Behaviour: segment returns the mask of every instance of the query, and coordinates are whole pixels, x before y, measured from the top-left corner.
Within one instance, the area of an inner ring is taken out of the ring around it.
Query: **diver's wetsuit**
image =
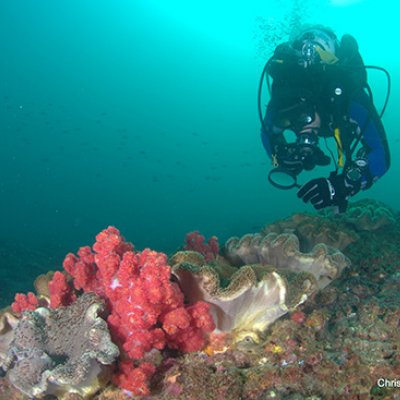
[[[378,114],[375,108],[363,90],[357,94],[350,102],[350,106],[348,114],[353,120],[355,120],[362,131],[362,143],[366,151],[371,182],[369,183],[367,177],[363,176],[361,189],[366,189],[375,181],[385,174],[390,166],[390,154],[384,127]]]
[[[296,175],[301,171],[301,167],[295,171],[294,159],[287,155],[287,144],[284,134],[285,129],[290,129],[301,135],[302,127],[307,126],[303,119],[296,119],[296,113],[308,115],[318,115],[320,119],[320,126],[317,130],[318,137],[335,137],[338,148],[342,148],[345,159],[342,172],[349,171],[352,164],[362,160],[364,166],[360,171],[361,175],[354,187],[360,188],[349,192],[355,194],[359,189],[367,189],[390,168],[390,155],[385,131],[379,116],[366,89],[368,88],[366,70],[355,38],[348,34],[344,34],[340,42],[332,31],[319,25],[305,29],[294,41],[283,43],[277,46],[272,57],[267,64],[268,75],[272,77],[271,98],[262,125],[261,132],[262,142],[268,154],[278,166],[292,171]],[[303,165],[303,169],[311,169],[318,165],[327,165],[330,159],[324,155],[313,164]],[[305,111],[304,106],[312,108]]]
[[[347,116],[353,121],[357,123],[362,133],[360,142],[362,147],[364,147],[368,161],[368,168],[362,177],[361,184],[361,189],[365,190],[371,186],[373,182],[385,174],[390,165],[390,155],[386,135],[383,125],[379,116],[367,93],[363,90],[358,90],[350,97],[347,108]],[[270,158],[276,153],[275,146],[285,142],[283,135],[284,129],[274,125],[274,107],[271,107],[271,101],[267,108],[263,126],[261,129],[261,137],[263,145]],[[333,132],[325,132],[330,128],[325,128],[324,136],[333,136]],[[351,135],[351,132],[341,131],[342,138],[345,139],[346,133]],[[324,115],[322,112],[322,126],[324,126]],[[346,144],[346,139],[342,141]]]

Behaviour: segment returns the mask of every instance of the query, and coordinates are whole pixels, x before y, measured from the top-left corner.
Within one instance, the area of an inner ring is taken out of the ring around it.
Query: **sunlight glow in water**
[[[363,2],[363,0],[331,0],[331,4],[335,6],[346,6],[354,4],[357,4]]]

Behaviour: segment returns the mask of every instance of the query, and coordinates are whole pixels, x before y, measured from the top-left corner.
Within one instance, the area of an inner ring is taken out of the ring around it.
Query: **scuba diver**
[[[373,66],[364,66],[355,38],[346,33],[339,42],[333,31],[323,26],[314,26],[305,29],[293,39],[277,46],[272,56],[265,65],[260,82],[258,101],[262,142],[273,163],[273,167],[268,176],[269,182],[280,189],[299,188],[297,196],[306,203],[310,202],[317,210],[332,206],[339,212],[344,212],[347,207],[348,199],[362,190],[367,190],[378,179],[385,174],[390,165],[390,155],[385,132],[381,119],[388,101],[390,90],[390,77],[385,69]],[[382,111],[379,115],[373,103],[372,93],[367,81],[366,67],[384,71],[388,80],[388,91]],[[297,184],[297,176],[304,170],[312,170],[317,166],[328,166],[332,158],[335,168],[327,178],[323,177],[312,179],[303,185]],[[261,93],[265,81],[271,96],[264,116],[261,109]],[[327,138],[334,138],[338,157],[334,156],[328,144]],[[330,157],[319,147],[323,138]],[[294,139],[293,143],[288,140],[289,131]],[[290,184],[279,183],[282,177]],[[270,77],[274,80],[271,86]]]

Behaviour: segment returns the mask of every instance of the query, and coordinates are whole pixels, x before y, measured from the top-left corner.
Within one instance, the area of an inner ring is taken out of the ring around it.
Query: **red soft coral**
[[[185,250],[190,250],[198,252],[204,256],[206,262],[211,262],[209,261],[215,260],[219,252],[219,245],[217,236],[213,236],[205,243],[205,236],[201,235],[199,231],[194,231],[187,234],[185,239],[186,243],[184,247]]]
[[[154,348],[160,350],[164,348],[166,343],[165,336],[165,332],[159,328],[150,330],[140,329],[135,329],[129,332],[129,334],[123,344],[123,348],[127,353],[131,359],[138,360],[144,357],[146,353],[150,351]]]
[[[188,352],[199,351],[206,345],[204,332],[212,332],[215,328],[215,324],[210,314],[208,304],[200,301],[184,309],[177,309],[165,315],[163,319],[163,329],[168,333],[167,340],[168,347],[180,349],[181,351]]]
[[[72,302],[76,300],[76,296],[72,289],[68,284],[66,276],[60,271],[56,271],[48,285],[50,296],[50,307],[55,308],[62,306],[69,306]]]
[[[14,313],[18,313],[18,314],[28,310],[31,311],[35,310],[38,306],[39,302],[37,298],[34,293],[30,292],[27,295],[19,293],[18,292],[15,296],[15,301],[11,304],[11,308]]]
[[[110,227],[97,235],[96,242],[91,249],[83,246],[76,256],[69,254],[64,261],[64,268],[72,277],[75,288],[95,292],[106,300],[111,312],[108,318],[108,323],[113,339],[132,361],[121,362],[119,374],[115,381],[122,387],[136,394],[148,393],[147,383],[154,367],[143,370],[142,365],[137,366],[139,361],[153,349],[162,350],[166,344],[182,351],[198,351],[205,345],[205,333],[213,330],[215,326],[210,315],[208,305],[200,302],[188,307],[184,303],[184,297],[178,285],[171,281],[171,271],[166,255],[149,249],[134,253],[134,246],[127,242],[116,228]],[[210,252],[218,250],[213,244],[207,248]]]
[[[170,335],[174,335],[183,330],[187,329],[190,325],[191,319],[190,315],[184,307],[180,307],[169,312],[164,316],[163,320],[163,324],[162,326],[165,332]]]
[[[63,264],[65,271],[69,273],[73,278],[74,287],[78,290],[82,289],[87,292],[92,291],[97,292],[96,289],[98,286],[98,281],[96,277],[96,272],[97,268],[94,262],[94,255],[91,251],[90,247],[86,246],[80,248],[78,252],[79,258],[77,258],[74,254],[70,253],[65,257]]]
[[[118,385],[137,394],[149,394],[148,383],[155,369],[154,364],[141,362],[152,349],[160,350],[167,346],[184,351],[198,351],[205,345],[205,333],[212,331],[215,327],[209,312],[208,304],[200,302],[190,306],[184,305],[184,297],[178,285],[171,281],[171,270],[166,255],[149,249],[135,253],[133,245],[127,242],[116,228],[110,227],[98,234],[92,249],[87,246],[79,248],[77,256],[68,253],[62,265],[72,279],[74,289],[86,292],[94,292],[104,299],[110,312],[107,320],[113,340],[118,344],[124,357],[130,359],[119,362],[119,371],[114,380]],[[52,308],[70,304],[76,298],[66,275],[61,272],[56,272],[49,285]],[[13,306],[14,310],[35,309],[38,303],[32,292],[28,296],[18,295]]]
[[[135,395],[147,395],[150,393],[149,386],[149,381],[151,377],[155,372],[155,368],[153,364],[146,362],[141,363],[137,368],[131,361],[126,360],[119,362],[119,366],[117,374],[114,375],[113,379],[113,383],[122,388],[129,391]]]

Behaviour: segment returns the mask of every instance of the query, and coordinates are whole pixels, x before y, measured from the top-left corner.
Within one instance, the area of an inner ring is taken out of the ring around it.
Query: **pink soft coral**
[[[215,326],[209,312],[209,305],[202,301],[190,306],[185,306],[183,295],[177,284],[171,281],[171,270],[165,254],[148,249],[136,253],[132,244],[126,242],[118,230],[112,226],[98,234],[92,250],[86,246],[80,249],[77,257],[69,253],[64,261],[64,268],[72,276],[75,289],[95,292],[108,302],[111,312],[108,318],[109,326],[114,339],[130,358],[130,364],[122,363],[116,379],[120,386],[137,394],[147,393],[147,382],[151,375],[147,367],[145,374],[139,362],[152,349],[163,349],[166,345],[184,351],[197,351],[205,346],[205,333],[213,330]],[[129,383],[128,369],[134,371],[131,378],[136,383]]]
[[[119,362],[119,373],[113,377],[113,383],[120,387],[133,393],[139,395],[146,395],[150,394],[148,383],[155,371],[155,368],[153,364],[146,362],[141,363],[139,366],[135,366],[131,361],[125,360]]]
[[[185,239],[186,243],[184,247],[185,250],[189,250],[196,251],[203,255],[206,261],[207,262],[215,260],[219,252],[219,246],[218,239],[215,235],[209,238],[208,242],[205,241],[205,237],[198,231],[194,231],[187,234]]]
[[[64,258],[63,266],[70,278],[61,272],[56,272],[49,285],[51,307],[67,306],[76,299],[76,294],[70,284],[72,278],[73,287],[78,291],[94,292],[105,300],[109,308],[108,325],[114,340],[124,352],[124,358],[119,363],[119,368],[114,378],[115,383],[137,395],[149,394],[148,383],[155,370],[155,366],[143,360],[147,353],[154,349],[161,350],[166,346],[186,352],[197,351],[205,346],[205,333],[213,331],[215,327],[206,302],[198,302],[190,306],[184,305],[184,297],[178,285],[171,281],[171,271],[166,255],[149,249],[135,253],[133,244],[126,242],[117,228],[109,227],[97,235],[94,247],[81,247],[76,255],[70,253]],[[38,305],[38,300],[32,292],[27,295],[18,294],[12,306],[15,312],[35,309]],[[217,251],[216,243],[213,238],[208,247],[203,248],[215,255]]]
[[[50,295],[50,306],[53,308],[57,308],[61,306],[69,306],[72,302],[76,300],[76,295],[68,284],[66,276],[61,271],[56,271],[53,276],[48,286]]]
[[[11,308],[13,312],[18,314],[28,310],[29,311],[35,310],[38,306],[39,302],[37,298],[34,293],[30,292],[27,295],[19,293],[18,292],[15,296],[15,301],[11,304]]]

